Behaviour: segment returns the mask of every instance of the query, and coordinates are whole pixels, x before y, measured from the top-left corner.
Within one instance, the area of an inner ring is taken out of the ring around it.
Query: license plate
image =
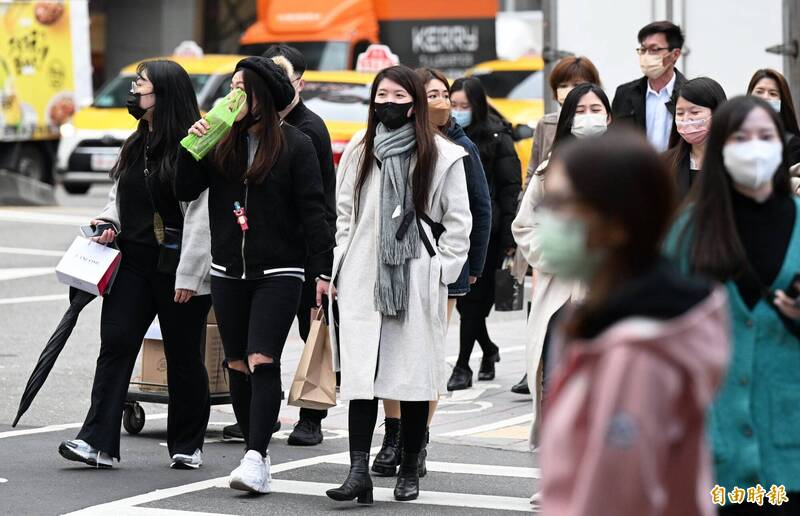
[[[117,160],[117,156],[112,154],[93,154],[91,157],[91,166],[92,170],[99,171],[109,171],[113,167]]]

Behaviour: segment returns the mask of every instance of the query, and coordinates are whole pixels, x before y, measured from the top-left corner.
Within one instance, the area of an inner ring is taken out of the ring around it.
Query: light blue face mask
[[[456,110],[452,110],[451,113],[453,118],[456,122],[459,125],[463,128],[469,126],[472,120],[472,114],[471,110],[466,110],[460,111]]]
[[[766,100],[771,106],[775,112],[780,113],[781,111],[781,100],[779,99],[768,99]]]

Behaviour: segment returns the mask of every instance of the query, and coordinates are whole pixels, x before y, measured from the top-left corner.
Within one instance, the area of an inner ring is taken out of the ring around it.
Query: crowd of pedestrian
[[[747,95],[728,99],[721,85],[711,77],[686,78],[676,67],[685,42],[681,28],[667,21],[650,23],[638,32],[641,77],[618,87],[611,103],[594,64],[586,57],[564,57],[549,76],[550,92],[560,108],[538,120],[528,170],[522,171],[510,126],[492,109],[478,77],[449,80],[437,69],[393,66],[378,72],[371,85],[366,128],[351,138],[335,170],[325,123],[300,100],[306,61],[298,50],[284,44],[240,61],[230,84],[247,95],[230,133],[199,162],[177,143],[188,132],[202,138],[211,127],[200,115],[187,73],[173,61],[142,62],[127,103],[139,126],[122,148],[108,205],[92,224],[114,224],[97,241],[118,244],[123,256],[115,287],[103,302],[100,349],[89,411],[76,439],[63,442],[58,450],[65,458],[108,469],[119,459],[119,426],[126,389],[143,336],[157,314],[164,337],[169,379],[168,449],[174,468],[199,468],[209,412],[208,382],[201,357],[201,333],[212,300],[221,335],[236,425],[225,430],[245,439],[245,454],[230,475],[230,488],[257,493],[270,493],[269,446],[281,404],[281,354],[295,317],[303,340],[309,336],[309,310],[326,304],[342,402],[348,402],[350,469],[341,486],[326,493],[333,500],[373,503],[372,475],[397,477],[395,500],[416,500],[427,469],[429,430],[441,394],[474,385],[470,360],[476,340],[482,351],[477,381],[493,380],[503,345],[491,339],[486,320],[495,303],[495,274],[505,260],[515,259],[518,277],[532,274],[524,377],[512,390],[533,394],[532,446],[541,452],[541,492],[533,497],[546,515],[642,515],[749,514],[755,505],[725,504],[726,494],[758,487],[779,489],[779,500],[758,508],[768,514],[796,514],[800,490],[800,202],[792,179],[800,164],[800,130],[786,78],[773,69],[758,69],[747,84]],[[288,444],[319,445],[325,411],[302,409]],[[460,312],[459,356],[451,372],[445,360],[445,339],[453,308]],[[370,450],[381,399],[386,431],[382,447],[370,466]],[[164,235],[178,239],[179,256],[165,253]]]

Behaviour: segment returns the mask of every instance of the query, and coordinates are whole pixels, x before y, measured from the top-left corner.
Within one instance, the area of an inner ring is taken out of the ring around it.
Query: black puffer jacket
[[[511,229],[511,225],[516,215],[517,202],[521,187],[521,165],[515,149],[509,126],[494,115],[490,115],[486,126],[482,129],[470,125],[465,130],[468,136],[478,147],[482,164],[485,172],[492,202],[492,234],[499,237],[500,244],[503,249],[516,246]]]
[[[252,279],[288,272],[304,272],[306,264],[316,273],[330,275],[335,234],[326,220],[326,209],[319,164],[310,138],[289,124],[282,124],[284,146],[279,160],[260,184],[246,183],[242,180],[233,181],[221,172],[213,161],[213,152],[198,162],[181,148],[176,176],[176,194],[181,201],[195,200],[205,189],[209,188],[209,212],[211,236],[212,268],[227,275]],[[249,228],[247,232],[242,231],[233,213],[235,201],[245,207]],[[246,135],[239,143],[239,156],[247,156]],[[240,165],[242,178],[246,163],[243,159]]]

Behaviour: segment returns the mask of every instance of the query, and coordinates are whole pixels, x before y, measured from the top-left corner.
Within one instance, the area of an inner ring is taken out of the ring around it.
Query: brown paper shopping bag
[[[313,315],[309,333],[288,397],[288,404],[304,408],[322,410],[330,408],[336,405],[336,381],[333,366],[332,353],[327,324],[324,320],[324,313],[323,309],[318,309]]]

